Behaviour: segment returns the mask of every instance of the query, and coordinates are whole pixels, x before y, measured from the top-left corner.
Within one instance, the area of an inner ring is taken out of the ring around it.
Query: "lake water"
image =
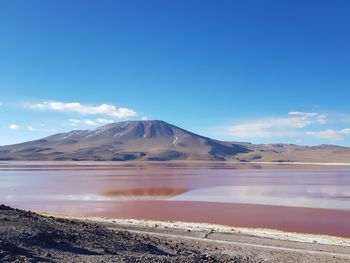
[[[205,222],[245,227],[259,227],[301,232],[326,234],[350,237],[350,167],[329,167],[282,165],[251,165],[247,164],[237,165],[225,163],[164,163],[130,162],[125,163],[51,162],[42,163],[38,162],[0,162],[0,202],[20,208],[55,213],[161,220],[173,220],[197,222]]]

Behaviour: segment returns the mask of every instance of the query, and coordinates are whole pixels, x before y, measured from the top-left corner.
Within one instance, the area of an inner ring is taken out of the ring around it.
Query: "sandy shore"
[[[331,236],[278,231],[271,229],[233,227],[221,225],[202,223],[174,222],[147,220],[123,219],[118,219],[99,217],[72,216],[62,215],[53,215],[56,217],[68,219],[79,220],[86,222],[96,223],[115,231],[125,231],[145,237],[150,237],[172,241],[179,242],[200,248],[210,254],[216,251],[229,257],[252,258],[254,262],[272,262],[276,263],[287,262],[309,263],[332,262],[350,262],[350,239]]]
[[[62,209],[52,210],[44,210],[52,213],[75,214],[97,217],[102,217],[128,219],[130,218],[134,219],[162,221],[199,222],[247,228],[258,228],[277,229],[282,231],[303,233],[320,234],[350,238],[350,230],[347,218],[350,218],[350,210],[324,209],[282,206],[232,203],[200,202],[196,201],[177,201],[155,200],[144,201],[136,200],[137,201],[117,202],[85,202],[83,207],[77,213],[77,208],[82,203],[69,201],[60,203]],[[94,210],[97,206],[99,210]]]
[[[60,169],[76,167],[76,168],[83,167],[87,167],[92,169],[110,167],[120,167],[127,166],[131,167],[138,166],[162,166],[166,165],[183,166],[189,166],[187,167],[196,166],[217,165],[222,166],[231,165],[235,166],[237,165],[241,168],[247,167],[249,168],[253,165],[267,165],[263,168],[268,169],[280,168],[284,166],[291,166],[295,165],[295,169],[301,166],[320,166],[324,167],[328,166],[337,167],[350,167],[350,162],[308,162],[286,161],[257,161],[241,162],[228,160],[226,161],[200,160],[171,160],[162,162],[156,161],[124,161],[120,162],[110,161],[18,161],[12,160],[10,161],[0,161],[0,167],[3,169],[10,168],[19,169],[46,169],[50,167]]]
[[[96,263],[109,262],[122,263],[142,263],[146,262],[155,263],[215,263],[219,262],[224,263],[250,263],[261,262],[253,255],[245,255],[245,257],[218,253],[218,249],[208,249],[204,246],[195,244],[194,240],[185,240],[179,243],[177,239],[146,235],[132,231],[121,230],[116,228],[112,229],[104,224],[84,220],[73,220],[55,217],[43,216],[29,211],[19,210],[0,204],[0,263],[19,263],[40,262],[55,263],[59,262],[66,263],[79,263],[83,262]]]
[[[289,233],[263,229],[235,228],[219,225],[195,223],[147,221],[140,220],[74,216],[54,215],[39,215],[35,213],[11,208],[0,204],[0,262],[141,262],[169,262],[183,263],[196,262],[211,263],[217,262],[226,263],[232,262],[241,263],[281,263],[285,262],[308,263],[350,262],[350,244],[348,239],[337,238],[324,236]]]
[[[126,219],[99,217],[78,216],[57,214],[50,214],[43,212],[37,212],[43,215],[69,219],[75,219],[107,224],[112,224],[126,228],[138,228],[157,229],[158,232],[163,231],[178,230],[204,232],[220,234],[229,234],[233,235],[238,234],[252,236],[262,238],[266,238],[278,240],[299,242],[308,243],[314,243],[326,245],[349,247],[350,250],[350,238],[346,238],[326,235],[308,234],[302,233],[281,231],[272,229],[257,228],[234,227],[216,224],[184,222],[176,221],[164,221],[148,220]]]
[[[265,161],[259,162],[251,161],[246,163],[250,164],[272,164],[291,165],[304,165],[323,166],[350,166],[350,163],[331,162],[293,162],[295,161],[288,162],[287,161],[275,162],[277,161],[273,162],[274,161],[268,162],[269,161],[263,162]]]

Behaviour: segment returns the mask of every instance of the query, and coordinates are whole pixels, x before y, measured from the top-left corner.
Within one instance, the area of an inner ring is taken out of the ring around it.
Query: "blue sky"
[[[161,119],[197,133],[220,139],[246,141],[257,143],[283,142],[312,145],[326,143],[350,146],[350,109],[349,105],[350,71],[350,2],[333,0],[253,1],[156,0],[108,1],[73,0],[67,1],[5,0],[0,2],[0,145],[20,142],[74,129],[93,129],[108,122],[130,119]]]

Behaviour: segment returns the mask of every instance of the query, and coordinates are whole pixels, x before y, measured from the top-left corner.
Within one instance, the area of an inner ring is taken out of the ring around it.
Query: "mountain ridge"
[[[254,144],[246,142],[231,142],[212,139],[192,132],[160,120],[148,120],[146,121],[125,121],[108,124],[92,130],[75,130],[64,133],[59,133],[37,140],[12,145],[0,146],[0,160],[74,160],[115,161],[138,160],[160,161],[175,160],[215,160],[224,161],[228,160],[241,162],[258,161],[272,161],[276,162],[287,161],[309,161],[324,162],[335,161],[350,162],[350,148],[333,145],[306,146],[291,144]]]

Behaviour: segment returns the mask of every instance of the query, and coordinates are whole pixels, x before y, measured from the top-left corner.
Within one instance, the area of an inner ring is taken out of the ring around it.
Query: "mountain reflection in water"
[[[23,209],[45,211],[51,213],[59,213],[160,220],[173,220],[216,223],[235,226],[275,228],[285,230],[329,234],[350,237],[350,169],[333,167],[324,169],[317,167],[291,167],[268,166],[257,169],[247,166],[240,170],[238,165],[199,163],[136,163],[115,164],[87,163],[67,164],[58,162],[30,164],[8,162],[0,165],[0,202]]]

